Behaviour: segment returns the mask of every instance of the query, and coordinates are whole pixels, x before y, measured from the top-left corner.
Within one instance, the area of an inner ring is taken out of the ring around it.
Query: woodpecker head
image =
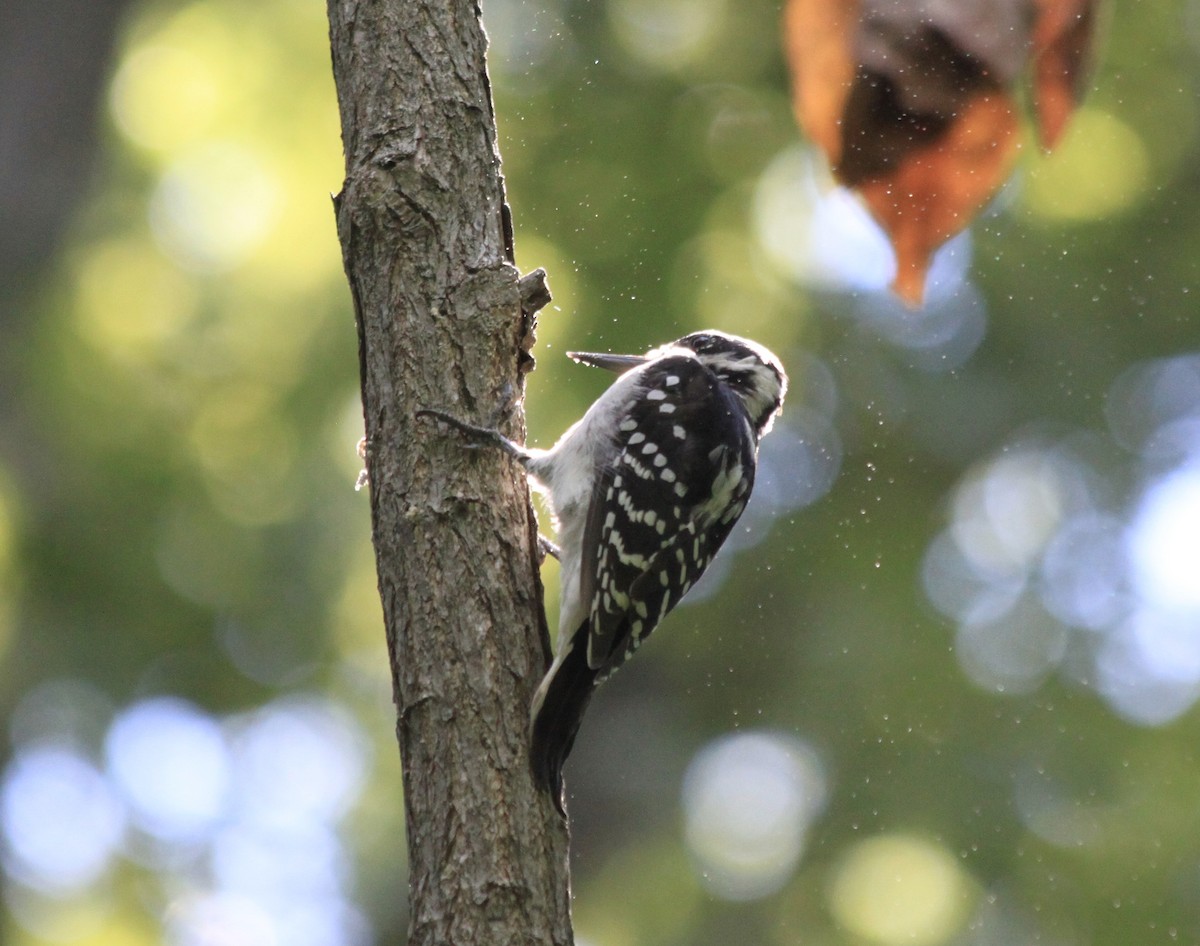
[[[582,363],[622,373],[665,356],[688,353],[695,357],[725,384],[742,402],[754,428],[755,437],[759,439],[768,432],[781,408],[787,387],[787,377],[778,358],[766,348],[752,341],[715,330],[707,330],[690,334],[642,355],[626,355],[568,352],[569,357]]]
[[[739,397],[746,409],[759,439],[770,430],[775,417],[781,409],[787,386],[787,377],[778,358],[766,348],[752,341],[713,330],[709,330],[690,334],[658,350],[658,354],[681,348],[693,352],[698,359]]]

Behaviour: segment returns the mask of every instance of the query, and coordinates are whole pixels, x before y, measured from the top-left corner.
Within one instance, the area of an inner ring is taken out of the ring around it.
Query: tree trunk
[[[347,178],[335,202],[338,228],[358,326],[374,542],[393,677],[406,801],[410,887],[410,945],[571,944],[566,831],[549,798],[535,789],[528,761],[528,705],[550,656],[538,568],[536,526],[523,473],[498,451],[467,451],[458,436],[412,417],[417,407],[439,407],[480,424],[500,424],[513,439],[523,440],[524,417],[520,405],[534,303],[522,304],[523,283],[514,269],[478,5],[470,0],[328,0],[334,71],[341,114]]]

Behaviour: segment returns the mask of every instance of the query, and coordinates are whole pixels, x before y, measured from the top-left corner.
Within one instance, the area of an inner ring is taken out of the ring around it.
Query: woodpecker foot
[[[528,458],[527,452],[494,429],[470,424],[446,412],[434,409],[423,408],[415,411],[414,416],[419,419],[432,418],[453,428],[465,436],[467,440],[466,446],[470,448],[492,447],[501,449],[506,453],[522,461]]]
[[[475,447],[490,445],[497,445],[497,441],[504,438],[496,430],[471,424],[464,421],[449,413],[435,409],[422,408],[414,412],[414,416],[419,419],[433,419],[445,424],[463,434],[468,440],[468,446]]]
[[[540,556],[542,561],[548,556],[552,557],[556,560],[561,562],[562,558],[562,552],[560,547],[544,536],[540,534],[538,536],[538,544]]]

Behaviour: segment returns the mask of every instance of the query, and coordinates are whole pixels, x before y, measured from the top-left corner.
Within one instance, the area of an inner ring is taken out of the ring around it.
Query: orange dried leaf
[[[907,304],[915,306],[921,303],[928,264],[936,248],[964,227],[998,189],[1009,172],[1018,147],[1016,111],[1007,93],[983,92],[974,96],[941,137],[917,150],[908,153],[892,175],[864,183],[859,187],[871,212],[887,232],[897,255],[897,272],[892,288]]]
[[[1096,0],[1038,0],[1036,17],[1032,37],[1034,69],[1034,97],[1039,136],[1044,149],[1049,152],[1058,142],[1072,113],[1082,97],[1088,69],[1096,18]]]
[[[952,3],[923,0],[789,0],[784,25],[793,81],[794,109],[805,132],[825,153],[838,180],[862,193],[873,215],[886,231],[898,257],[894,290],[912,305],[920,302],[929,258],[940,244],[966,226],[1004,182],[1018,147],[1014,88],[1032,60],[1040,135],[1047,148],[1056,142],[1081,96],[1099,0],[956,0]]]
[[[808,137],[822,149],[831,165],[836,165],[841,157],[843,112],[855,74],[856,63],[852,53],[854,33],[859,23],[860,0],[791,0],[785,12],[784,30],[793,77],[793,103],[797,118]]]

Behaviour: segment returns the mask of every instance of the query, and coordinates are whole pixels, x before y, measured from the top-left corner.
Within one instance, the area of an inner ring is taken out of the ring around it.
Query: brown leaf
[[[908,34],[873,35],[872,22],[866,22],[859,38],[859,65],[842,116],[842,153],[833,166],[838,179],[850,187],[901,172],[906,162],[952,131],[953,125],[962,118],[974,97],[1001,91],[1000,85],[972,58],[963,54],[941,31],[921,27]]]
[[[841,125],[844,108],[855,74],[855,62],[851,52],[859,18],[860,0],[790,0],[785,12],[785,38],[792,67],[794,107],[798,118],[808,137],[821,148],[832,165],[837,165],[842,149]]]
[[[861,191],[872,213],[888,233],[898,258],[894,288],[910,305],[920,303],[927,265],[935,248],[968,224],[1006,179],[1018,146],[1014,90],[1032,55],[1036,57],[1036,89],[1041,135],[1048,145],[1056,141],[1080,96],[1097,0],[789,0],[785,24],[796,114],[807,135],[824,151],[838,180]]]
[[[1007,176],[1018,146],[1016,113],[1007,95],[997,92],[980,92],[971,98],[945,132],[921,148],[911,150],[893,174],[861,182],[859,188],[872,214],[889,235],[897,258],[897,270],[892,289],[911,307],[922,302],[925,278],[932,254],[943,242],[962,229],[988,201]]]
[[[1043,148],[1048,152],[1057,144],[1074,109],[1082,98],[1089,69],[1097,9],[1096,0],[1037,0],[1037,16],[1032,37],[1034,69],[1034,95],[1039,135]]]

